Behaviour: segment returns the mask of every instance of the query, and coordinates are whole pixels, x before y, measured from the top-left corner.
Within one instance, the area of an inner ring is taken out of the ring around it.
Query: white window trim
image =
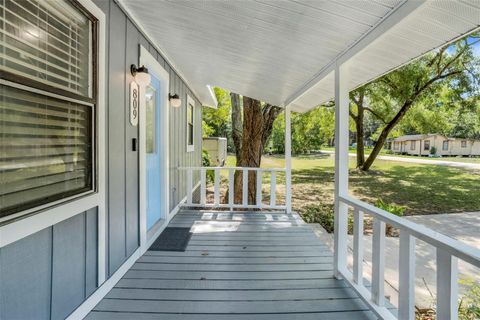
[[[98,45],[96,53],[98,57],[98,71],[97,75],[98,83],[98,93],[96,106],[95,110],[97,118],[97,127],[95,131],[97,141],[96,148],[97,163],[96,180],[97,191],[86,192],[89,194],[80,194],[59,203],[53,203],[46,207],[39,208],[29,216],[26,216],[0,226],[0,248],[5,246],[81,213],[93,208],[97,208],[98,220],[98,283],[99,285],[105,281],[106,267],[105,259],[106,247],[106,218],[105,213],[106,209],[105,196],[105,99],[105,79],[106,25],[106,17],[102,10],[95,5],[92,0],[77,0],[87,11],[98,19]]]
[[[194,114],[195,108],[195,101],[191,96],[187,94],[186,103],[186,140],[187,152],[193,152],[195,149],[195,137],[196,139],[195,132],[195,112]],[[192,113],[193,134],[193,140],[191,145],[189,144],[188,137],[188,124],[189,126],[188,111],[189,105],[192,105],[193,108]]]

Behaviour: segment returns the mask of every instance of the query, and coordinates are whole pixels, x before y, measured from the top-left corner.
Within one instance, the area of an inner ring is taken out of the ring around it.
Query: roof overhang
[[[446,44],[478,28],[480,24],[480,3],[475,1],[436,1],[414,0],[355,1],[347,0],[325,1],[299,0],[218,1],[212,0],[178,0],[172,1],[140,0],[134,1],[118,0],[123,8],[162,53],[168,62],[184,79],[204,105],[216,106],[216,99],[210,87],[217,86],[280,106],[291,105],[293,111],[303,112],[334,98],[334,68],[340,64],[348,64],[350,72],[348,85],[351,90],[405,64],[431,50]]]

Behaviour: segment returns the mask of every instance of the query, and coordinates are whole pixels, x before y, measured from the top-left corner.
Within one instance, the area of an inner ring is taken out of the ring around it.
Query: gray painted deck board
[[[343,281],[333,278],[332,253],[313,233],[309,226],[297,220],[299,216],[280,214],[273,219],[265,213],[227,213],[217,214],[189,211],[180,213],[171,221],[170,226],[192,227],[193,236],[185,252],[149,251],[141,257],[89,315],[86,319],[183,319],[241,320],[246,319],[352,319],[376,319],[354,291]]]

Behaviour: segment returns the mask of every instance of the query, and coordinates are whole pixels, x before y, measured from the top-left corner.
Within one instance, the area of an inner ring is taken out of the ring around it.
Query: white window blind
[[[31,0],[0,0],[0,18],[1,26],[0,51],[1,69],[16,75],[35,80],[43,84],[66,90],[84,96],[91,96],[89,73],[91,66],[90,46],[92,29],[91,21],[68,1],[52,0],[35,1]]]
[[[64,101],[5,86],[0,86],[1,101],[0,110],[0,133],[1,139],[0,152],[0,215],[5,215],[14,211],[50,202],[91,188],[92,183],[91,179],[92,161],[91,157],[92,143],[92,133],[91,107],[71,102]]]
[[[43,205],[94,189],[93,171],[95,93],[94,38],[96,27],[90,15],[68,0],[0,0],[0,75],[4,81],[0,85],[0,218]]]

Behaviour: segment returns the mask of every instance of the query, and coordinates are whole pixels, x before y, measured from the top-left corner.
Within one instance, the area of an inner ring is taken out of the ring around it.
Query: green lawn
[[[393,203],[406,207],[406,214],[426,214],[480,211],[480,172],[476,171],[442,166],[419,164],[380,160],[376,160],[370,173],[362,173],[354,170],[354,158],[351,158],[350,163],[352,169],[350,175],[350,192],[361,199],[370,203],[374,203],[380,198],[389,203]],[[303,213],[308,206],[314,205],[333,206],[334,176],[334,166],[333,155],[324,154],[318,155],[299,156],[292,158],[293,205],[295,210]],[[284,167],[284,158],[274,157],[262,157],[262,167]],[[235,165],[234,157],[229,157],[227,165]],[[279,174],[278,183],[284,183],[284,176]]]

